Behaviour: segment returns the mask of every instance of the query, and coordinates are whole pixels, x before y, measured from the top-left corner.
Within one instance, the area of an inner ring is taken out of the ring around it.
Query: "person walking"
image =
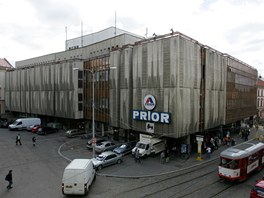
[[[140,155],[139,150],[140,149],[136,148],[135,153],[135,162],[141,163]]]
[[[5,180],[9,182],[8,186],[7,187],[8,190],[12,188],[13,188],[12,185],[13,184],[12,177],[12,170],[9,170],[9,173],[6,175]]]
[[[32,138],[33,147],[34,146],[35,148],[36,139],[34,135]]]
[[[19,133],[16,137],[16,144],[17,146],[19,142],[20,145],[22,145],[21,141],[21,137]]]
[[[243,140],[248,141],[249,131],[249,129],[247,129],[246,128],[244,137],[245,139]]]
[[[163,150],[160,155],[160,163],[163,164],[165,163],[165,152]]]
[[[208,146],[206,150],[207,152],[207,158],[210,159],[211,157],[211,153],[212,151],[210,147]]]

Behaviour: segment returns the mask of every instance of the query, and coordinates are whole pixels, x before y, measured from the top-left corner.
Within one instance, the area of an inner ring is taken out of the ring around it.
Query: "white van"
[[[62,181],[62,193],[65,195],[87,195],[90,187],[93,181],[95,180],[96,176],[96,172],[93,166],[91,159],[75,159],[65,168]]]
[[[40,118],[22,118],[15,120],[15,122],[14,123],[9,125],[8,128],[11,130],[25,130],[29,127],[33,125],[40,125],[41,123],[41,122]]]

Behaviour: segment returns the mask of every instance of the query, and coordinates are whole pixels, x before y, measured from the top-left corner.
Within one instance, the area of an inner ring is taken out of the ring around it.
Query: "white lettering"
[[[160,116],[161,114],[160,122],[169,124],[170,122],[170,115],[166,113],[161,113]]]
[[[139,111],[133,111],[133,119],[137,119],[139,116]]]
[[[144,120],[147,121],[148,120],[147,117],[147,112],[141,111],[140,114],[140,120]]]
[[[153,122],[157,122],[161,123],[170,124],[170,113],[166,113],[162,112],[162,113],[150,111],[143,111],[137,110],[133,110],[133,119],[136,120],[149,121]]]
[[[160,117],[159,113],[153,112],[151,115],[151,120],[155,122],[158,122]]]

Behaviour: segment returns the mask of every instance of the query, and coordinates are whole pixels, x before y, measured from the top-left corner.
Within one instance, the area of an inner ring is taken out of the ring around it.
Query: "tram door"
[[[240,162],[240,176],[239,181],[243,181],[246,180],[247,176],[247,158],[243,158],[245,159],[241,159]]]

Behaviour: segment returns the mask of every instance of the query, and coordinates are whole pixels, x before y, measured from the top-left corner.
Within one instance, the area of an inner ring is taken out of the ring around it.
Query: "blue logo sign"
[[[151,111],[149,110],[153,110],[156,106],[156,100],[154,96],[150,95],[146,95],[144,99],[144,105],[145,109]]]

